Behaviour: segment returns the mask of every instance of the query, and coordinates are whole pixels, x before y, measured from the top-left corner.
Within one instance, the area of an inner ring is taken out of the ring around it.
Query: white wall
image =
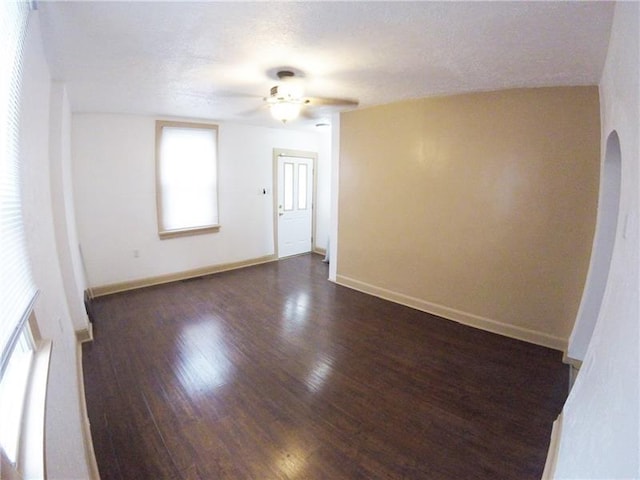
[[[604,159],[607,138],[613,130],[617,131],[620,140],[622,164],[622,178],[620,212],[612,263],[601,312],[594,330],[580,373],[563,410],[563,422],[555,478],[640,478],[640,414],[639,385],[640,381],[639,278],[638,204],[640,151],[639,48],[640,3],[617,3],[607,58],[600,86],[602,155]]]
[[[53,213],[58,256],[72,322],[76,331],[88,329],[89,322],[83,302],[84,291],[87,287],[83,271],[76,228],[72,186],[70,144],[71,113],[65,86],[60,83],[53,83],[51,87],[50,106],[50,144],[51,188]]]
[[[181,272],[199,268],[263,257],[274,253],[273,236],[273,148],[280,148],[319,152],[318,198],[328,203],[329,175],[323,172],[330,167],[329,148],[323,145],[328,139],[318,133],[219,123],[219,202],[221,230],[216,233],[159,240],[157,232],[155,182],[155,117],[109,114],[74,114],[72,122],[72,156],[75,203],[79,237],[86,264],[88,281],[91,286],[99,286]],[[328,207],[321,206],[318,218],[318,246],[325,248],[328,228]],[[261,193],[263,188],[268,188],[268,196]],[[139,251],[139,258],[134,258],[134,251]]]
[[[331,157],[331,192],[330,215],[330,231],[329,280],[336,282],[337,278],[337,273],[338,251],[337,245],[339,222],[339,182],[340,160],[340,114],[334,114],[332,120],[332,134]]]
[[[21,157],[23,161],[23,198],[27,243],[35,280],[40,292],[35,311],[42,336],[53,341],[53,345],[47,394],[45,437],[47,475],[50,480],[88,478],[89,474],[83,441],[82,416],[78,391],[77,351],[73,324],[71,319],[57,251],[52,202],[59,208],[60,197],[52,197],[49,141],[64,142],[62,138],[50,138],[50,115],[68,115],[68,106],[64,107],[65,98],[61,98],[55,113],[50,107],[51,80],[43,52],[37,12],[31,12],[25,47],[21,119]]]
[[[318,170],[316,173],[317,180],[316,203],[316,246],[323,249],[327,249],[327,244],[329,237],[331,202],[331,196],[332,190],[331,186],[332,158],[332,137],[331,130],[320,131],[320,139],[318,155]]]

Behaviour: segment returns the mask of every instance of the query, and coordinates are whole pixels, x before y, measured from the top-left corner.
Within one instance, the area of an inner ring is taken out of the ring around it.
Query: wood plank
[[[327,281],[327,266],[319,255],[311,254],[239,270],[102,297],[94,300],[94,342],[83,346],[86,396],[96,455],[103,480],[133,478],[206,479],[388,479],[413,478],[538,479],[542,473],[552,426],[567,395],[568,371],[560,352],[484,332],[335,285]]]

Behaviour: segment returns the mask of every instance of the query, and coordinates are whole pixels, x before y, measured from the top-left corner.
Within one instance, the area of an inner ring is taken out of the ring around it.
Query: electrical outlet
[[[133,257],[135,258],[139,258],[140,254],[139,250],[135,249],[134,251],[133,249]]]

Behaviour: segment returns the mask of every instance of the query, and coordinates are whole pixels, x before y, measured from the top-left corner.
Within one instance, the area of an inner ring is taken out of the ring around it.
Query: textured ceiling
[[[45,46],[53,77],[66,83],[73,111],[151,114],[238,121],[275,126],[265,109],[260,107],[274,82],[277,67],[290,66],[303,74],[306,95],[358,99],[360,108],[410,98],[503,88],[563,85],[593,85],[599,82],[607,48],[614,4],[602,2],[273,2],[40,2],[39,11]],[[330,110],[316,110],[318,116],[326,115]]]

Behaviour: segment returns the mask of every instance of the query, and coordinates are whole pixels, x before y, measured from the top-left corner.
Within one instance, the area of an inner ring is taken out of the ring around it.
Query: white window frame
[[[23,46],[27,28],[29,3],[25,1],[0,2],[0,58],[3,68],[0,74],[0,180],[0,227],[3,233],[0,242],[0,425],[4,426],[0,440],[0,476],[10,478],[44,478],[44,428],[47,378],[52,344],[41,339],[33,311],[38,291],[32,276],[23,220],[22,203],[22,168],[20,153],[20,122]]]
[[[218,179],[219,163],[218,153],[219,149],[218,126],[213,124],[156,120],[156,191],[158,234],[160,239],[216,232],[220,229],[219,196],[219,183]],[[162,154],[163,129],[166,127],[171,128],[202,130],[213,131],[215,136],[215,153],[213,158],[215,177],[215,190],[214,195],[211,199],[214,205],[214,213],[215,221],[202,225],[194,225],[181,228],[176,228],[172,229],[165,226],[165,220],[166,199],[163,191],[162,172],[163,163]]]
[[[28,417],[27,406],[28,391],[33,388],[32,383],[34,357],[37,351],[38,345],[43,345],[35,318],[35,314],[31,311],[28,321],[22,325],[9,353],[8,362],[4,366],[0,380],[0,422],[4,427],[0,435],[0,445],[7,460],[16,468],[22,465],[24,442],[22,441],[24,433],[22,420]]]

